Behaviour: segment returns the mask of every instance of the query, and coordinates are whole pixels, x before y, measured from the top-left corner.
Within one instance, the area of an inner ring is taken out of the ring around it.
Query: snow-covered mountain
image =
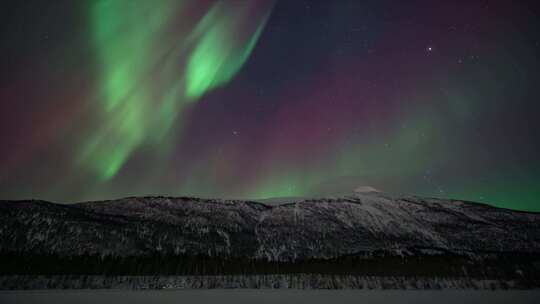
[[[495,253],[521,253],[540,254],[540,214],[502,209],[482,204],[461,201],[412,197],[394,197],[373,191],[358,191],[353,195],[339,198],[294,200],[276,205],[271,205],[253,201],[204,199],[185,197],[136,197],[114,200],[63,205],[40,201],[0,201],[0,252],[13,252],[36,255],[51,254],[66,256],[88,255],[117,256],[139,256],[156,254],[179,255],[201,255],[213,257],[244,257],[274,261],[368,255],[380,252],[409,256],[417,254],[438,254],[443,253],[473,255]]]

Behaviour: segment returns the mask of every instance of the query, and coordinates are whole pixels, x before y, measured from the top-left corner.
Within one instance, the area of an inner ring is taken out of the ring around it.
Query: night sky
[[[0,14],[0,199],[38,198],[61,202],[106,199],[138,195],[180,195],[233,198],[301,197],[349,194],[358,186],[371,186],[385,192],[472,200],[515,209],[540,210],[540,15],[534,1],[244,1],[110,0],[82,1],[62,0],[54,1],[4,1]]]

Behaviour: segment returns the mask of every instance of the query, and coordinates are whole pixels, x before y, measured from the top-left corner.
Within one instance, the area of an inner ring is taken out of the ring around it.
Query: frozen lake
[[[251,304],[278,303],[282,304],[295,303],[379,303],[383,304],[400,303],[413,303],[417,304],[426,303],[432,304],[461,303],[510,303],[514,304],[523,303],[540,303],[540,291],[473,291],[469,290],[415,291],[389,290],[385,291],[346,290],[247,290],[182,290],[148,291],[98,290],[37,291],[0,291],[0,303],[4,304],[19,303],[59,304],[110,303],[118,304],[125,303],[133,304],[142,303],[218,303]]]

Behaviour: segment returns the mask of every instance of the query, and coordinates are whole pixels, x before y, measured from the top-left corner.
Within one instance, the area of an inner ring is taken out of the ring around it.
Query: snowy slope
[[[540,253],[540,214],[507,210],[469,202],[413,197],[395,197],[375,192],[359,192],[354,195],[340,198],[309,200],[302,199],[271,206],[256,202],[236,200],[212,200],[193,198],[137,197],[108,201],[62,205],[39,201],[0,201],[0,252],[13,251],[36,254],[50,253],[66,255],[93,254],[127,256],[159,253],[219,256],[238,256],[276,260],[288,260],[302,258],[327,258],[348,255],[365,255],[383,251],[401,255],[427,254],[441,252],[476,254],[491,252],[521,252]]]

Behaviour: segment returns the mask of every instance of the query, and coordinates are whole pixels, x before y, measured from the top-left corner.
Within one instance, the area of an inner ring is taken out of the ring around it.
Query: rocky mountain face
[[[183,255],[215,257],[241,257],[272,261],[292,261],[306,259],[328,259],[346,256],[368,256],[382,252],[398,256],[433,255],[442,254],[473,255],[508,253],[540,255],[540,214],[495,208],[487,205],[453,200],[431,199],[415,197],[396,197],[374,192],[340,198],[294,201],[272,206],[257,202],[234,200],[213,200],[183,197],[135,197],[115,200],[64,205],[40,201],[0,201],[0,252],[35,255],[79,256],[84,255],[115,256]]]

